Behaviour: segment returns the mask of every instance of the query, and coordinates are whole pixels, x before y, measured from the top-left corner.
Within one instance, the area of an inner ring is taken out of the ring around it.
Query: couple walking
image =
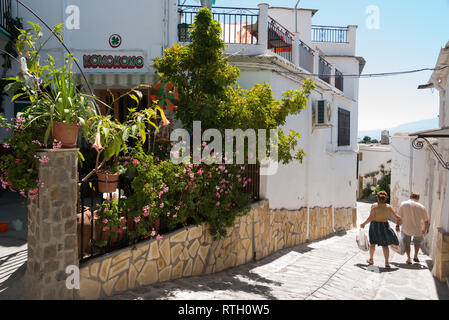
[[[376,245],[382,246],[385,259],[385,267],[390,269],[389,258],[389,245],[398,245],[399,241],[395,233],[389,225],[388,218],[390,214],[397,220],[396,231],[400,232],[400,225],[402,222],[402,236],[404,240],[406,255],[407,253],[407,264],[412,264],[410,254],[410,247],[412,236],[415,249],[414,261],[419,263],[418,254],[424,234],[425,234],[429,223],[429,215],[425,207],[419,203],[419,195],[414,193],[410,194],[410,199],[401,203],[399,210],[396,214],[392,207],[386,203],[388,195],[385,191],[381,191],[376,194],[378,202],[372,205],[369,217],[359,226],[363,229],[366,224],[370,223],[369,234],[369,239],[370,245],[369,252],[370,256],[367,262],[370,265],[374,263],[373,258]]]

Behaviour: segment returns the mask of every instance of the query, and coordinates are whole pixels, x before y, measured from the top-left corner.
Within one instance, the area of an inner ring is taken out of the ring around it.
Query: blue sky
[[[342,26],[351,25],[358,25],[357,40],[357,55],[364,57],[368,61],[363,73],[375,73],[416,69],[434,67],[440,50],[449,40],[449,0],[411,1],[401,0],[301,0],[300,7],[320,10],[313,16],[313,24]],[[414,74],[382,78],[360,79],[359,106],[359,130],[366,130],[393,127],[403,123],[437,117],[439,100],[437,91],[427,90],[417,90],[418,85],[427,83],[431,75],[430,71]],[[297,0],[249,0],[245,1],[233,0],[216,0],[216,6],[257,7],[258,3],[265,2],[273,6],[295,7]],[[366,10],[369,5],[377,5],[380,10],[380,29],[368,29],[365,24],[368,17]]]

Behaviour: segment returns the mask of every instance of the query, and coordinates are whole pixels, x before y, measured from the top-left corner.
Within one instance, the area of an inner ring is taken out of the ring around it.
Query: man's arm
[[[430,218],[428,213],[427,209],[424,208],[424,212],[423,210],[424,215],[423,219],[424,221],[424,225],[421,232],[422,232],[423,235],[426,234],[427,230],[427,228],[429,225]]]

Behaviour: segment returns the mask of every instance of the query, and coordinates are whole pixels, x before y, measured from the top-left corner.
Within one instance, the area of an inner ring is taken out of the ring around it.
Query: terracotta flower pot
[[[80,124],[70,124],[70,130],[66,123],[60,122],[56,122],[53,124],[52,133],[53,139],[55,139],[61,142],[62,144],[62,148],[74,148],[77,146],[77,142],[78,134],[80,128]]]
[[[8,227],[8,223],[6,222],[4,223],[0,223],[0,233],[5,233],[7,231]]]
[[[106,173],[97,172],[98,182],[98,191],[102,193],[111,193],[116,191],[118,184],[120,175],[117,173],[112,174]]]

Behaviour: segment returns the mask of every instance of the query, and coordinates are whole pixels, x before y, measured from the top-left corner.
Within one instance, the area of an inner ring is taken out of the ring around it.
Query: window
[[[339,108],[338,111],[338,146],[349,146],[350,144],[350,112],[346,110]]]

